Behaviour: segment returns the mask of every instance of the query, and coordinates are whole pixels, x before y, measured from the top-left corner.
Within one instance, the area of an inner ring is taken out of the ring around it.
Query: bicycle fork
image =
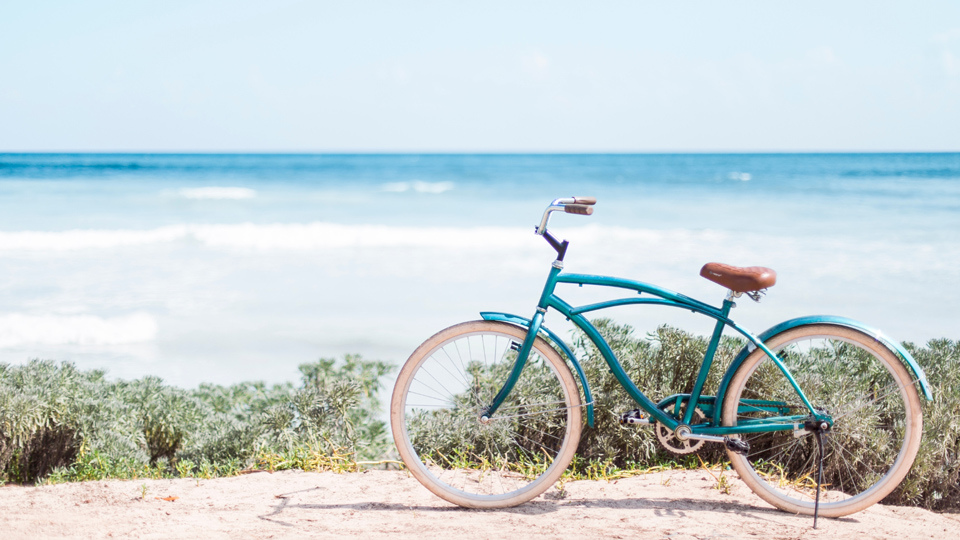
[[[530,323],[527,334],[518,352],[517,358],[507,380],[492,402],[480,416],[480,422],[484,424],[488,423],[491,417],[497,410],[509,394],[513,389],[520,377],[522,371],[525,366],[538,334],[542,323],[544,311],[546,311],[539,307]]]

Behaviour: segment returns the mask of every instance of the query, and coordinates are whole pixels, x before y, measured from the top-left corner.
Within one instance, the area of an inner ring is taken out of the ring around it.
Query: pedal
[[[620,415],[619,420],[620,424],[625,425],[647,425],[651,424],[650,418],[644,415],[643,411],[639,408]]]
[[[750,448],[749,443],[743,440],[729,437],[724,437],[724,443],[726,448],[731,451],[737,454],[746,456],[749,452]]]

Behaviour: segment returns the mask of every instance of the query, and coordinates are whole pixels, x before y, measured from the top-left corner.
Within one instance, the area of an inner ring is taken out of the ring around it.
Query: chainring
[[[707,442],[703,440],[681,440],[676,437],[673,430],[671,430],[659,422],[655,422],[655,432],[658,439],[662,446],[670,453],[678,456],[687,455],[696,452]],[[693,424],[705,422],[705,416],[699,408],[694,410]]]

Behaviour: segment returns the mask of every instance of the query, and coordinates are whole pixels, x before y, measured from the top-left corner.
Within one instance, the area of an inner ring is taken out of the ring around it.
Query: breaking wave
[[[67,344],[90,345],[116,345],[151,341],[156,338],[158,326],[154,318],[147,313],[135,313],[130,315],[115,317],[101,317],[87,314],[75,315],[34,315],[18,313],[0,314],[0,348],[16,347],[26,345],[63,345]]]
[[[252,189],[239,187],[201,187],[199,188],[183,188],[178,192],[181,197],[189,199],[235,200],[250,199],[256,197],[256,191]]]
[[[383,184],[381,187],[383,191],[400,193],[404,192],[413,191],[418,193],[437,194],[443,193],[454,189],[454,183],[449,181],[437,182],[427,182],[418,180],[409,182],[396,182]]]

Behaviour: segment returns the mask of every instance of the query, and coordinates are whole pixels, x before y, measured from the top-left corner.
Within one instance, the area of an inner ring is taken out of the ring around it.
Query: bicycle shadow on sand
[[[279,500],[270,513],[258,516],[259,519],[290,527],[297,525],[283,521],[283,513],[290,510],[325,512],[323,511],[371,511],[456,514],[493,513],[507,514],[515,516],[537,516],[572,510],[602,509],[628,511],[649,511],[656,517],[693,517],[703,513],[725,514],[754,521],[782,525],[784,519],[796,520],[795,526],[804,526],[806,521],[812,522],[812,517],[790,514],[777,509],[754,506],[748,503],[733,501],[720,501],[690,498],[596,498],[538,499],[515,507],[499,509],[476,509],[464,508],[439,501],[435,504],[411,504],[355,501],[336,503],[293,501],[294,495],[325,489],[320,487],[308,489],[276,496]],[[858,519],[847,516],[830,520],[849,523],[859,523]]]

